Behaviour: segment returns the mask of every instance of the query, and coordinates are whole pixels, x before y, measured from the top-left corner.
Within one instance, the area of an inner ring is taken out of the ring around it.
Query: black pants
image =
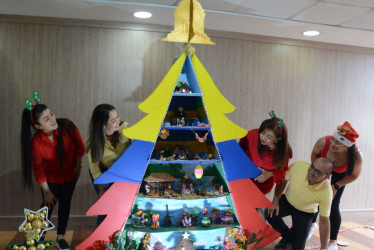
[[[56,198],[55,203],[54,201],[53,207],[49,208],[48,217],[48,219],[50,219],[54,208],[58,200],[59,205],[58,210],[58,217],[57,234],[60,235],[65,235],[70,213],[71,201],[76,184],[76,178],[71,181],[63,184],[48,183],[48,185],[51,191]],[[44,201],[41,206],[45,206]],[[43,191],[42,193],[42,198],[44,198]]]
[[[337,240],[337,238],[339,231],[341,223],[340,202],[343,193],[346,186],[342,186],[337,192],[333,200],[332,200],[330,216],[329,218],[330,220],[330,240]],[[332,172],[331,183],[334,184],[342,179],[346,176],[346,173],[340,173]],[[315,223],[317,219],[318,213],[317,211],[313,219],[313,223]]]
[[[314,213],[309,213],[303,212],[293,207],[287,200],[284,194],[279,198],[279,212],[278,216],[274,213],[272,217],[268,217],[266,218],[269,224],[277,231],[281,234],[282,238],[286,239],[292,246],[292,250],[299,250],[304,249],[309,229],[311,225]],[[290,215],[292,219],[292,226],[290,229],[284,222],[283,217],[287,216]]]

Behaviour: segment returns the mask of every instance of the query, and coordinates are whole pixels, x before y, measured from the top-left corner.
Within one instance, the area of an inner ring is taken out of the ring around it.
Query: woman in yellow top
[[[121,122],[115,107],[109,104],[101,104],[96,106],[92,114],[90,123],[89,134],[89,139],[87,143],[87,151],[86,149],[92,182],[104,172],[109,169],[114,162],[120,157],[127,147],[131,144],[131,140],[123,135],[122,130],[129,125],[125,122]],[[94,183],[95,190],[100,197],[109,188],[109,184],[103,184],[95,185]],[[98,225],[105,218],[99,215],[98,220]]]

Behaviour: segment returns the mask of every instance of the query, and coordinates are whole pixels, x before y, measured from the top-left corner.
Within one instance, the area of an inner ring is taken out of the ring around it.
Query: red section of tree
[[[255,209],[258,208],[271,207],[272,204],[262,193],[250,179],[242,179],[229,182],[231,193],[235,207],[237,216],[242,227],[245,232],[248,238],[252,232],[257,233],[262,229],[262,233],[258,235],[265,238],[255,247],[263,246],[263,247],[271,243],[275,240],[280,237],[279,233],[272,229],[264,220]]]
[[[139,188],[140,184],[124,182],[117,182],[112,185],[96,203],[87,211],[86,215],[107,215],[105,219],[89,237],[75,248],[78,250],[95,249],[107,249],[104,244],[105,242],[109,242],[113,233],[121,229],[125,223],[130,213],[137,193]]]

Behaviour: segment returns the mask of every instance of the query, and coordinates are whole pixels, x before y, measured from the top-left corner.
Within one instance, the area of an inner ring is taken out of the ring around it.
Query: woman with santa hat
[[[341,218],[339,204],[346,185],[356,180],[360,175],[362,167],[362,155],[357,146],[356,145],[356,141],[359,135],[349,122],[344,122],[344,124],[340,126],[339,125],[332,135],[326,136],[319,139],[314,146],[311,156],[311,161],[314,162],[317,158],[324,157],[328,158],[334,162],[334,168],[332,173],[331,182],[333,193],[333,198],[330,215],[330,241],[328,245],[328,250],[337,250],[337,237],[341,222]],[[313,232],[318,226],[314,223],[311,228],[308,238],[311,236]]]

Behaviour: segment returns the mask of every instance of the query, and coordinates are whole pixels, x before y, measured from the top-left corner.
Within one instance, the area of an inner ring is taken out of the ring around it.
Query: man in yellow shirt
[[[326,249],[330,230],[329,216],[332,199],[332,191],[330,183],[328,179],[333,168],[333,164],[328,158],[319,158],[311,164],[304,162],[297,162],[292,165],[286,174],[285,180],[283,180],[281,185],[276,189],[273,201],[273,207],[267,210],[267,220],[271,226],[281,234],[282,240],[275,246],[275,250],[287,249],[290,244],[293,250],[300,250],[304,249],[309,229],[311,225],[314,214],[318,209],[318,205],[320,212],[320,233],[321,249]],[[284,222],[282,218],[289,215],[292,217],[292,226],[290,229]],[[288,181],[289,183],[286,193],[282,195]]]

